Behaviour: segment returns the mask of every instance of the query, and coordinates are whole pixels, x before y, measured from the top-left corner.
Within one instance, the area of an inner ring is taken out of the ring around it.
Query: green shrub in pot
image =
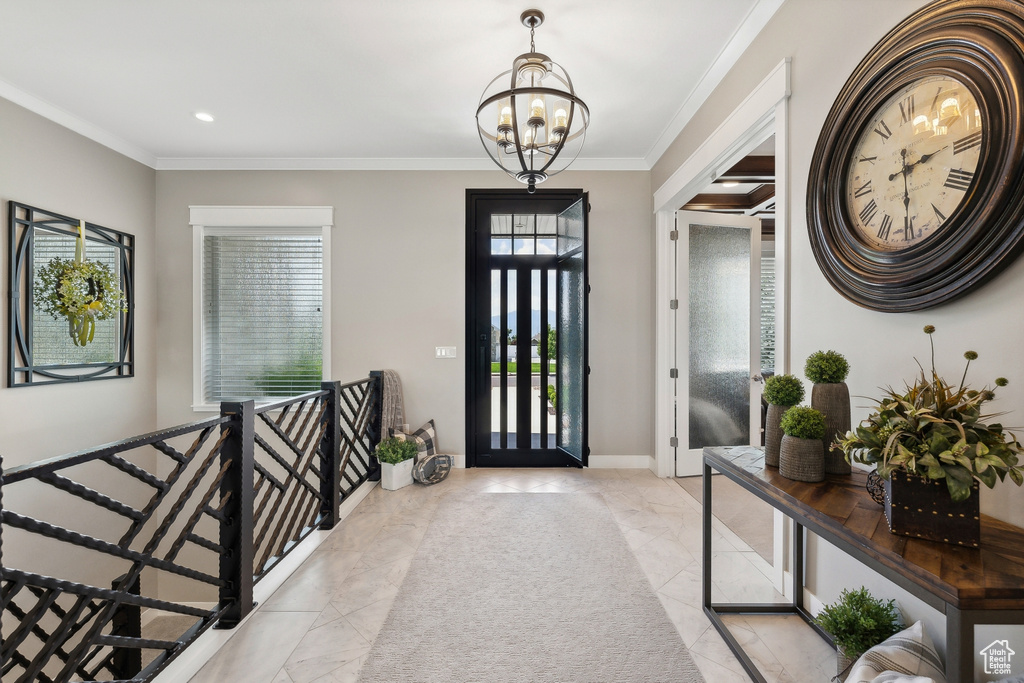
[[[763,398],[768,404],[765,426],[765,465],[772,467],[779,467],[781,443],[783,434],[779,424],[783,413],[791,406],[798,405],[804,396],[804,389],[802,381],[791,374],[770,376],[766,381],[763,393]]]
[[[381,463],[397,464],[414,458],[417,452],[417,444],[412,441],[408,441],[391,437],[382,440],[376,450],[375,455]]]
[[[785,435],[805,439],[821,439],[825,431],[825,419],[823,414],[814,408],[803,406],[793,406],[782,416],[780,425]]]
[[[818,351],[810,355],[805,362],[805,375],[813,384],[831,384],[844,382],[849,372],[849,363],[843,355],[833,350]]]
[[[804,387],[800,379],[792,375],[785,374],[771,376],[766,380],[763,395],[768,404],[783,406],[794,406],[800,403],[804,396]]]
[[[825,606],[815,618],[815,622],[831,636],[841,657],[844,655],[853,661],[870,648],[884,641],[901,630],[901,617],[894,600],[883,600],[873,597],[865,587],[855,590],[843,590],[839,600]]]

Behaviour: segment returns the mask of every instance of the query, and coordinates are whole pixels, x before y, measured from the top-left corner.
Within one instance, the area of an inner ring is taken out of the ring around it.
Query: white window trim
[[[193,392],[192,409],[196,412],[220,412],[219,404],[206,404],[202,389],[202,360],[204,356],[204,346],[202,317],[203,305],[203,260],[202,256],[203,236],[212,232],[250,230],[252,234],[272,229],[279,231],[283,229],[293,229],[305,231],[320,230],[323,242],[323,318],[322,365],[324,378],[331,378],[331,300],[331,258],[330,233],[334,224],[333,207],[327,206],[189,206],[191,224],[193,232],[193,276],[192,280],[193,322]]]

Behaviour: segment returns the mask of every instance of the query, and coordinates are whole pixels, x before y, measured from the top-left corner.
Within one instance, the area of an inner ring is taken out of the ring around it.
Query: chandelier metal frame
[[[528,185],[528,191],[533,194],[537,184],[564,170],[579,156],[590,120],[589,108],[576,93],[571,79],[565,69],[544,54],[536,52],[534,30],[545,20],[541,10],[532,9],[521,13],[521,22],[531,30],[530,52],[519,55],[513,62],[513,68],[498,75],[486,86],[476,113],[478,132],[483,146],[493,161],[509,175]],[[507,77],[510,88],[497,92],[491,92]],[[572,156],[559,157],[565,149]]]

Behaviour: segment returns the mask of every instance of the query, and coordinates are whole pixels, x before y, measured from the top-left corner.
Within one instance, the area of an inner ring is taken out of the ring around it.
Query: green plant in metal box
[[[849,460],[876,466],[879,475],[888,479],[893,471],[902,470],[932,480],[945,480],[952,501],[962,501],[970,496],[972,480],[976,480],[990,488],[1007,477],[1020,487],[1024,479],[1019,460],[1022,448],[1014,434],[992,420],[1000,414],[983,414],[982,406],[994,398],[994,389],[973,390],[966,385],[967,369],[979,355],[973,351],[965,351],[966,367],[958,385],[951,384],[937,374],[934,361],[933,326],[923,327],[930,340],[932,356],[930,378],[921,365],[921,373],[913,383],[906,383],[902,391],[886,388],[875,412],[837,443]],[[994,383],[996,387],[1005,387],[1008,381],[1000,376]]]

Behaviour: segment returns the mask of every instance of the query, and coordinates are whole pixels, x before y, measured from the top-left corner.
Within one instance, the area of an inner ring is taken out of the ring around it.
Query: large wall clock
[[[845,84],[827,118],[818,139],[809,174],[807,215],[811,246],[819,266],[834,288],[854,303],[875,310],[894,312],[918,310],[950,301],[991,279],[1024,249],[1024,3],[1012,0],[942,0],[928,5],[901,23],[871,50]]]

